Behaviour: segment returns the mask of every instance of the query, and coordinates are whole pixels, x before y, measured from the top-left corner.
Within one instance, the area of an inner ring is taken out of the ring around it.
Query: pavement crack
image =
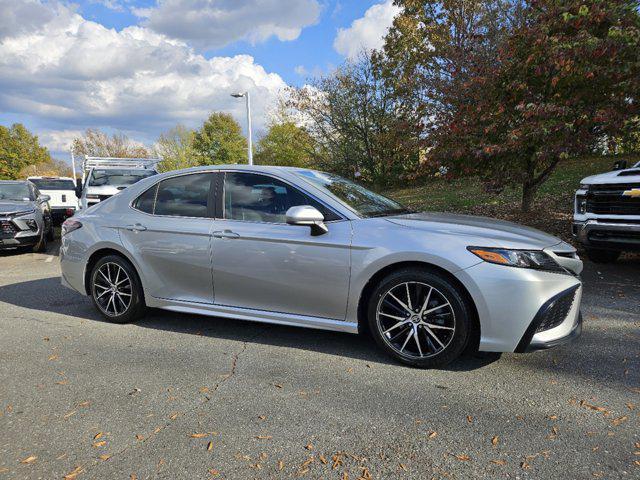
[[[240,355],[246,351],[250,342],[259,337],[262,331],[253,337],[242,342],[242,347],[232,355],[230,368],[229,372],[220,381],[215,384],[209,394],[202,395],[205,399],[186,411],[176,419],[167,421],[161,426],[156,428],[152,433],[135,443],[127,445],[122,449],[112,454],[107,461],[110,461],[116,457],[127,454],[128,452],[141,446],[148,440],[157,436],[170,426],[177,423],[178,418],[185,418],[191,414],[197,409],[210,401],[219,388],[231,378],[235,376]],[[103,461],[94,460],[86,466],[81,466],[85,473],[105,462]]]

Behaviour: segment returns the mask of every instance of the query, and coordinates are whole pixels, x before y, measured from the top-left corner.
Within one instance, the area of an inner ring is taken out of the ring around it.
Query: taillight
[[[61,234],[61,236],[64,236],[82,227],[82,223],[79,221],[72,218],[65,220],[62,225]]]

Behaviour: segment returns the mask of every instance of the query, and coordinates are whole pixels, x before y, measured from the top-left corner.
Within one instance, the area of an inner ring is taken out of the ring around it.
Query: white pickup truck
[[[613,171],[584,178],[575,195],[574,215],[572,233],[584,247],[590,259],[597,262],[614,262],[623,251],[640,251],[640,162],[628,169],[626,165],[626,161],[616,162]]]
[[[54,225],[59,225],[67,218],[73,216],[78,207],[78,200],[75,194],[75,184],[73,179],[68,177],[30,176],[27,180],[31,181],[38,189],[41,193],[50,197],[49,204],[51,208],[51,214]]]
[[[84,209],[103,201],[129,186],[147,177],[157,174],[156,166],[160,160],[147,158],[118,158],[92,157],[84,156],[82,160],[82,179],[77,179],[76,190],[76,195],[79,199],[80,207]]]

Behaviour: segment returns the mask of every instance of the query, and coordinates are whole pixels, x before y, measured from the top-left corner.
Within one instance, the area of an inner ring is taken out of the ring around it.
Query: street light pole
[[[248,140],[248,164],[253,166],[252,141],[252,131],[251,118],[250,95],[248,91],[248,92],[231,94],[232,97],[236,98],[240,98],[244,97],[246,101],[247,128]]]

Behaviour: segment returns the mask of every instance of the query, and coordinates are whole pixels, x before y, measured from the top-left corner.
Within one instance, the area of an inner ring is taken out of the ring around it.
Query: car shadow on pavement
[[[134,324],[140,328],[148,328],[208,337],[300,349],[383,364],[398,364],[378,349],[373,340],[365,334],[355,335],[344,333],[230,319],[178,313],[155,309],[150,309],[145,317]],[[63,314],[77,319],[108,323],[95,309],[90,299],[61,286],[59,276],[0,286],[0,302],[28,309]],[[465,355],[445,369],[453,371],[468,371],[485,367],[500,358],[500,354],[490,354],[479,353]],[[120,327],[114,323],[113,328]],[[46,291],[45,295],[38,294]]]

